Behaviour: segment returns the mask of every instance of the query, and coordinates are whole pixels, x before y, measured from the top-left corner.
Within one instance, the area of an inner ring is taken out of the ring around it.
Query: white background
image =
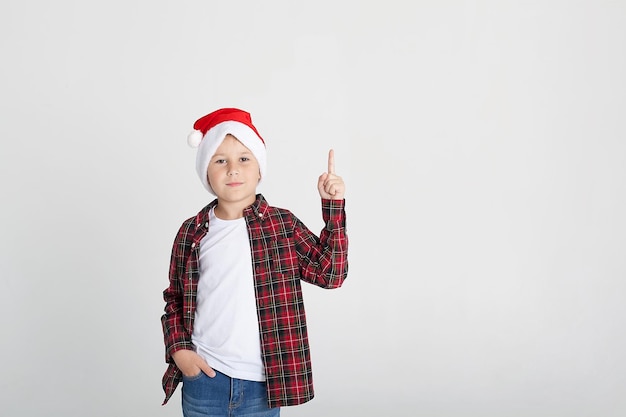
[[[197,118],[217,108],[234,106],[249,110],[268,147],[268,172],[261,190],[271,204],[289,208],[314,231],[322,228],[316,177],[325,170],[328,148],[335,148],[337,173],[346,179],[350,261],[349,278],[341,289],[329,291],[305,285],[317,397],[306,405],[282,409],[283,416],[394,416],[462,417],[623,416],[626,412],[626,219],[626,3],[619,1],[287,1],[3,1],[0,7],[0,275],[0,415],[5,416],[180,416],[180,391],[164,408],[160,381],[165,368],[160,319],[172,240],[181,222],[210,201],[194,171],[195,151],[187,146],[186,137]]]

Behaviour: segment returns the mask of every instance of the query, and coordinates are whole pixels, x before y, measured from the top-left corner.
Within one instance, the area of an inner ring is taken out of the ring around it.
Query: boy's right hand
[[[215,371],[209,366],[207,362],[194,351],[185,349],[174,352],[172,355],[173,360],[177,366],[185,376],[190,377],[197,376],[200,372],[204,372],[208,376],[212,378],[216,375]]]

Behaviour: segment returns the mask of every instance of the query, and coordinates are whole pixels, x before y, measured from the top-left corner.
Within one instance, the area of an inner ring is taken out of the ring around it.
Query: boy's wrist
[[[169,362],[174,362],[174,354],[179,351],[186,350],[194,351],[193,345],[189,342],[180,342],[171,346],[168,350],[168,354]]]

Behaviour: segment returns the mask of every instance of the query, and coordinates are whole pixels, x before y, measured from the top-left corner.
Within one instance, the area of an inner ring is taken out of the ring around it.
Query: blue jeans
[[[280,417],[280,408],[268,408],[267,401],[267,390],[264,382],[251,381],[231,378],[224,374],[216,371],[216,376],[212,379],[202,372],[198,375],[193,377],[183,377],[182,396],[182,407],[184,417]]]

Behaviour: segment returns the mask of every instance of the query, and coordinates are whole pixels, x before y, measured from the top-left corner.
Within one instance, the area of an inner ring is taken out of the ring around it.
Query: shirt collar
[[[261,220],[267,213],[269,205],[262,194],[257,194],[255,200],[251,205],[244,209],[244,217],[248,220],[257,219]],[[210,210],[217,205],[218,201],[219,200],[215,199],[202,209],[196,216],[196,229],[204,228],[206,229],[208,225]]]
[[[248,220],[257,219],[261,220],[265,215],[269,207],[269,205],[262,194],[257,194],[254,202],[244,210],[244,215]]]

